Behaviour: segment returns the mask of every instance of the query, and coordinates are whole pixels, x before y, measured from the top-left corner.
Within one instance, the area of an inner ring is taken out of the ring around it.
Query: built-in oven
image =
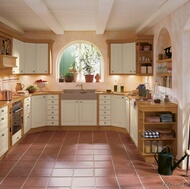
[[[22,127],[23,121],[23,112],[22,101],[16,101],[18,102],[14,102],[12,105],[12,119],[11,123],[12,127],[11,125],[12,131],[12,135],[13,135],[19,131]]]

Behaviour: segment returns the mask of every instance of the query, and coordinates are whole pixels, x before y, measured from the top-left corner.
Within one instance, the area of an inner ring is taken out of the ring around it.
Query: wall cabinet
[[[96,126],[97,124],[97,101],[95,100],[62,100],[61,103],[61,125],[64,126],[75,126],[79,125],[86,126]]]
[[[125,96],[117,95],[113,95],[112,98],[112,111],[111,115],[112,121],[111,121],[113,126],[117,126],[119,127],[126,128],[126,101]]]
[[[157,144],[160,140],[163,144],[163,146],[169,146],[173,154],[176,155],[177,153],[177,116],[178,106],[175,104],[171,103],[155,104],[139,103],[138,106],[138,147],[142,155],[142,156],[146,162],[154,162],[154,153],[158,151],[158,145],[156,150],[152,148],[152,145],[153,141]],[[158,137],[154,138],[146,137],[145,132],[146,131],[151,131],[149,130],[160,133]],[[161,115],[167,115],[167,118],[165,121],[161,122],[160,120],[162,120],[160,116]],[[147,141],[149,142],[150,146],[146,146],[145,145]],[[155,117],[157,117],[158,121],[155,121]],[[169,120],[168,118],[169,116],[170,118]]]
[[[36,96],[32,96],[32,128],[36,128],[38,127],[45,126],[46,124],[46,95],[40,95]]]
[[[115,74],[136,74],[136,58],[135,43],[133,42],[129,43],[125,43],[111,42],[107,41],[108,45],[108,50],[110,66],[110,74],[114,75]]]
[[[152,76],[153,74],[153,36],[152,36],[146,35],[148,36],[138,36],[136,42],[136,66],[137,74],[140,75]]]
[[[48,74],[50,73],[49,58],[50,55],[48,47],[48,43],[27,43],[20,41],[16,39],[13,39],[13,55],[17,57],[16,63],[17,67],[15,68],[13,68],[13,74]]]
[[[1,112],[0,117],[0,157],[5,154],[8,150],[9,143],[8,140],[8,106],[4,106],[6,107],[0,108],[0,114]]]

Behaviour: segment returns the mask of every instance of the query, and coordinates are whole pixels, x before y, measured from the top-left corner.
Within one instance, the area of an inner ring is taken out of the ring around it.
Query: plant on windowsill
[[[72,72],[67,72],[64,76],[65,82],[73,82],[74,78],[74,73]]]
[[[82,51],[80,55],[80,60],[82,63],[82,67],[81,71],[84,73],[86,82],[93,82],[95,69],[94,69],[96,65],[97,62],[100,61],[101,54],[98,52],[94,46],[95,45],[85,45],[83,50]]]
[[[76,82],[77,80],[78,72],[78,68],[75,61],[70,65],[69,70],[69,72],[73,73],[74,77],[74,80],[72,81]]]

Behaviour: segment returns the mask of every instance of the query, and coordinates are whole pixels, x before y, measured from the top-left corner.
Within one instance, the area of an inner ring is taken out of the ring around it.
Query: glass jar
[[[144,144],[144,152],[147,153],[151,153],[151,142],[149,141],[145,141]]]
[[[151,144],[151,152],[153,153],[157,153],[158,149],[158,142],[156,141],[152,141]]]

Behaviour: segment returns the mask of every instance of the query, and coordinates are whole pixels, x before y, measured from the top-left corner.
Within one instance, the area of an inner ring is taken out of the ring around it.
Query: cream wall
[[[187,149],[188,137],[189,120],[190,114],[190,86],[189,88],[190,79],[190,27],[186,24],[190,14],[190,2],[189,2],[183,6],[169,16],[161,22],[145,33],[154,35],[154,46],[158,43],[159,34],[162,28],[166,28],[170,34],[172,50],[172,89],[169,89],[160,87],[159,90],[162,91],[166,91],[166,93],[172,96],[172,101],[176,102],[179,106],[178,127],[178,159],[184,154],[184,150]],[[157,58],[158,49],[154,49],[154,65]],[[183,167],[184,169],[187,163],[183,160]],[[185,26],[189,31],[184,31]],[[153,69],[156,69],[155,65]]]
[[[107,53],[107,45],[105,41],[108,39],[130,39],[134,37],[134,32],[128,31],[126,32],[107,32],[106,31],[104,35],[98,35],[97,36],[95,32],[66,32],[62,35],[55,35],[51,33],[46,33],[44,36],[44,33],[40,32],[27,32],[24,37],[28,38],[43,39],[52,39],[56,42],[53,43],[53,72],[51,76],[22,76],[20,77],[20,81],[26,85],[24,86],[27,86],[34,83],[35,80],[41,78],[47,80],[49,83],[46,89],[49,90],[61,90],[65,88],[76,88],[76,83],[59,83],[58,80],[57,69],[58,71],[58,56],[64,47],[65,46],[74,41],[81,40],[87,41],[93,43],[98,47],[101,52],[103,56],[104,66],[104,81],[99,83],[83,83],[85,89],[86,88],[93,88],[99,90],[113,89],[113,83],[115,79],[119,80],[119,83],[124,83],[125,85],[125,90],[134,90],[140,83],[144,83],[146,81],[144,77],[136,76],[110,76],[109,73],[109,69]]]

